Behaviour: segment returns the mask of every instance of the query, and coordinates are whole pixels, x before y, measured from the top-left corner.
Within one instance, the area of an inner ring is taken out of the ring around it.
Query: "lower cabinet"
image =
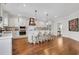
[[[11,55],[12,53],[12,39],[10,38],[6,38],[4,39],[0,39],[0,55]]]

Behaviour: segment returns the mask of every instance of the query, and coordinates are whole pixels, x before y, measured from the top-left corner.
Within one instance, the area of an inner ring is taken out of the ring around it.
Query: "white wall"
[[[68,22],[68,21],[78,17],[79,19],[79,11],[77,12],[76,12],[72,14],[69,16],[66,17],[68,18],[61,18],[57,19],[54,23],[54,34],[57,35],[57,23],[61,23],[63,25],[62,30],[62,35],[68,37],[72,38],[79,41],[79,32],[77,32],[69,31]]]

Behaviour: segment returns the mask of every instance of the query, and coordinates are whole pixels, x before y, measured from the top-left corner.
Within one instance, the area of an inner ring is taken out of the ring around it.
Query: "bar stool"
[[[42,36],[42,42],[45,42],[45,33],[43,33]]]
[[[33,34],[33,42],[34,44],[38,43],[38,32],[36,30]]]
[[[48,40],[51,40],[51,33],[49,31],[48,36]]]
[[[36,37],[35,35],[36,43],[40,44],[39,43],[39,33],[37,33]]]
[[[39,32],[38,36],[39,40],[39,42],[43,43],[41,42],[43,42],[42,38],[43,40],[42,32]]]
[[[44,35],[44,41],[45,41],[49,40],[47,38],[47,33],[45,31],[43,37]]]

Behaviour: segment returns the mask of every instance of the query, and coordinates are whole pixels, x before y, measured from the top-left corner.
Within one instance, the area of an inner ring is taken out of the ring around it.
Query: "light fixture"
[[[61,49],[63,48],[63,37],[58,37],[58,43],[57,41],[58,45],[58,48]]]
[[[37,15],[37,10],[35,10],[35,15]]]
[[[54,16],[56,18],[59,16]]]
[[[35,17],[37,20],[37,10],[35,10]]]
[[[49,13],[45,12],[44,12],[45,15]]]
[[[48,22],[48,12],[44,12],[46,16],[46,22]]]
[[[24,7],[26,7],[26,4],[23,4]]]
[[[18,16],[21,16],[21,14],[18,14]]]

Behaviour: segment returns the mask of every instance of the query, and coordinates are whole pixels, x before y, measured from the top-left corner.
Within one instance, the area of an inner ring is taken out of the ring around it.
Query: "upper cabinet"
[[[24,17],[19,17],[18,21],[19,19],[19,26],[26,26],[26,18]]]
[[[19,27],[19,24],[18,17],[10,16],[9,19],[8,23],[10,27]]]
[[[8,20],[9,26],[14,27],[26,26],[26,18],[20,17],[15,17],[11,16],[10,18],[9,16],[9,22]]]
[[[4,16],[6,17],[3,17],[3,26],[8,26],[8,16]]]

